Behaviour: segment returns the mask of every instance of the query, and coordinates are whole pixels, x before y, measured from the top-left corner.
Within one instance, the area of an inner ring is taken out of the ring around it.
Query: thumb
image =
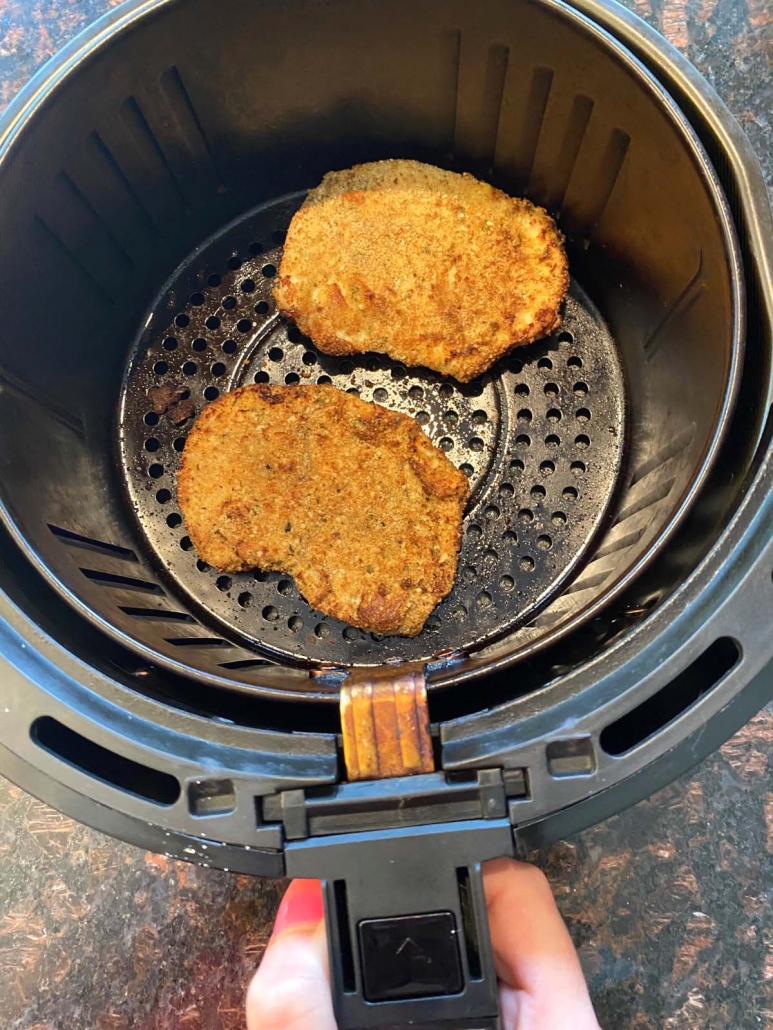
[[[599,1030],[577,954],[566,927],[557,908],[547,879],[537,867],[507,859],[498,859],[484,865],[484,884],[496,970],[500,981],[500,1001],[505,1027],[509,1030],[557,1030],[564,1027],[573,1030]]]
[[[336,1030],[329,980],[328,958],[321,885],[319,881],[298,879],[292,882],[284,896],[277,914],[273,934],[259,967],[252,980],[247,993],[246,1008],[248,1030]]]

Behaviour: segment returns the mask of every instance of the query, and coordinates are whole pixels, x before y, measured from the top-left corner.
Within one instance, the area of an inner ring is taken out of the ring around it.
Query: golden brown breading
[[[549,214],[525,200],[513,198],[467,174],[462,175],[413,161],[387,160],[327,174],[291,220],[274,295],[279,309],[292,318],[323,352],[340,355],[379,351],[412,366],[426,366],[465,382],[481,374],[512,347],[539,339],[560,326],[560,306],[569,285],[568,267],[561,236]]]
[[[468,493],[466,477],[431,443],[414,420],[328,386],[284,386],[258,385],[236,389],[206,407],[189,433],[178,477],[178,497],[190,536],[201,558],[221,571],[278,570],[293,575],[299,590],[313,607],[365,630],[383,634],[416,635],[437,603],[450,591],[455,578],[463,509]]]

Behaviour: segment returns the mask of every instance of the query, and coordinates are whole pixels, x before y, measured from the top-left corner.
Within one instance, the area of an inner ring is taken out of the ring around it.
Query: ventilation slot
[[[54,525],[48,524],[50,532],[68,546],[80,548],[112,556],[127,561],[138,562],[138,558],[132,549],[81,535]]]
[[[209,142],[198,114],[193,104],[178,67],[172,66],[161,76],[161,84],[170,108],[173,112],[183,137],[195,163],[203,167],[209,166],[209,173],[213,179],[220,180],[220,176],[215,164]]]
[[[189,623],[195,623],[196,620],[190,615],[186,613],[158,608],[144,608],[119,606],[120,610],[133,618],[140,619],[166,621],[173,621]]]
[[[101,251],[107,261],[112,255],[116,257],[125,270],[132,269],[134,263],[112,231],[79,186],[67,172],[63,171],[57,176],[63,192],[80,207],[86,218],[91,224],[89,228],[91,232],[100,235],[109,246]]]
[[[461,49],[462,39],[460,30],[456,30],[446,34],[441,39],[441,45],[444,55],[443,65],[447,72],[442,95],[449,98],[450,104],[447,116],[447,145],[450,152],[454,151],[456,143],[456,131],[461,63]]]
[[[179,638],[167,638],[166,642],[177,647],[227,648],[235,646],[223,638],[193,637],[181,637]]]
[[[354,993],[356,989],[353,952],[350,929],[346,881],[342,880],[334,880],[333,885],[335,911],[338,933],[343,985],[345,993]]]
[[[740,647],[733,639],[724,637],[719,639],[707,648],[700,657],[668,684],[637,707],[606,727],[600,735],[600,745],[607,754],[614,756],[623,755],[664,728],[686,711],[702,697],[714,689],[736,665],[741,655]]]
[[[101,585],[162,595],[164,592],[158,584],[135,578],[118,575],[91,569],[81,568],[81,573],[88,579]]]
[[[33,741],[46,751],[68,764],[101,781],[140,798],[161,805],[173,805],[180,796],[180,786],[175,777],[117,754],[74,731],[51,717],[41,717],[32,725],[31,734]]]
[[[263,659],[244,659],[221,663],[219,667],[221,668],[235,671],[267,666],[273,664]]]
[[[474,901],[472,893],[470,873],[468,867],[459,867],[456,871],[464,934],[465,948],[470,980],[482,980],[482,971]]]

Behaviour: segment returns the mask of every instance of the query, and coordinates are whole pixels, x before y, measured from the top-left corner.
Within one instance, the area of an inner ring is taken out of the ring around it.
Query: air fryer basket
[[[729,213],[703,150],[669,97],[632,57],[574,12],[553,4],[422,5],[286,4],[253,18],[235,2],[232,13],[188,0],[167,5],[81,64],[76,77],[44,107],[3,175],[5,238],[16,242],[0,256],[7,300],[0,489],[7,523],[34,563],[87,617],[150,659],[209,681],[336,699],[335,677],[309,677],[308,666],[334,668],[454,655],[455,662],[436,663],[438,683],[473,669],[542,645],[609,599],[663,545],[706,475],[731,409],[741,357],[742,279]],[[303,194],[329,168],[392,155],[414,156],[478,173],[555,211],[568,237],[574,282],[563,332],[518,354],[470,388],[374,360],[321,362],[322,379],[415,414],[473,481],[457,585],[417,640],[376,640],[312,611],[284,577],[222,576],[197,564],[175,504],[175,471],[186,430],[152,409],[147,390],[167,384],[188,389],[196,411],[220,391],[258,377],[297,381],[319,356],[275,315],[270,290],[284,228]],[[148,310],[149,294],[182,258],[182,264]],[[136,336],[138,346],[122,391],[121,369]]]
[[[484,858],[566,834],[645,795],[716,746],[767,699],[773,577],[773,430],[771,400],[773,221],[758,167],[740,130],[713,92],[665,42],[612,1],[361,1],[138,0],[104,17],[39,75],[0,121],[0,263],[4,305],[0,336],[0,662],[0,769],[40,797],[105,831],[176,856],[249,873],[325,877],[341,1027],[448,1018],[444,1026],[495,1026],[490,967],[479,864]],[[286,576],[222,577],[197,563],[175,502],[175,468],[187,432],[154,407],[147,390],[166,384],[187,389],[196,409],[224,389],[265,377],[274,382],[324,381],[412,414],[470,477],[473,489],[457,586],[415,642],[371,639],[306,608]],[[550,207],[567,236],[573,281],[562,332],[515,354],[470,388],[369,355],[350,364],[327,359],[273,312],[270,286],[291,212],[327,169],[388,156],[414,157],[475,174]],[[343,783],[336,698],[343,682],[400,657],[427,674],[438,772],[392,781]],[[360,918],[430,911],[452,912],[461,935],[464,989],[452,997],[412,1000],[394,1018],[362,997],[357,936]]]

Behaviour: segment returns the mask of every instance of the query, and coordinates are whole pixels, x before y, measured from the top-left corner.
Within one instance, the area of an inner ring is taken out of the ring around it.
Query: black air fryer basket
[[[773,589],[770,423],[773,221],[758,166],[738,126],[705,82],[655,33],[610,0],[445,2],[130,0],[74,42],[32,82],[0,122],[0,514],[2,518],[0,768],[23,786],[81,820],[149,848],[247,873],[323,877],[340,1027],[495,1027],[496,999],[479,863],[569,833],[642,797],[721,743],[765,701]],[[196,413],[220,393],[251,382],[322,382],[411,415],[471,480],[457,584],[416,639],[374,637],[312,610],[287,576],[259,571],[223,576],[197,559],[176,501],[176,472],[190,423],[162,399],[184,400]],[[561,330],[466,385],[377,356],[331,359],[276,313],[271,291],[291,215],[326,171],[386,157],[412,157],[476,175],[553,211],[566,237],[573,280]],[[435,773],[347,783],[338,694],[403,677],[428,691]],[[408,934],[425,950],[419,963],[398,947]]]

